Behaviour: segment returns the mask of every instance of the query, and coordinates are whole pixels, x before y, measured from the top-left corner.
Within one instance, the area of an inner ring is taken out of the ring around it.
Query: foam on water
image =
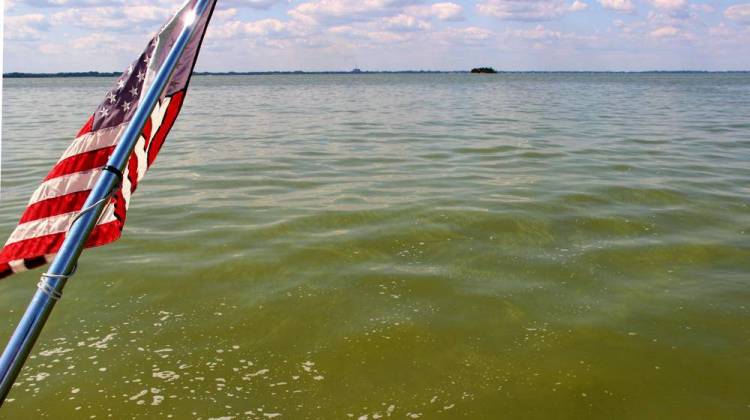
[[[87,251],[3,410],[9,418],[35,417],[78,418],[476,418],[615,418],[651,416],[655,418],[745,418],[748,412],[750,336],[747,329],[750,262],[748,185],[750,181],[750,78],[747,74],[649,75],[528,74],[481,77],[446,75],[196,77],[181,115],[154,167],[135,193],[122,239],[115,244]],[[33,189],[72,138],[110,81],[103,79],[5,80],[4,90],[1,234],[10,232]],[[31,295],[39,272],[29,272],[0,283],[0,309],[8,320],[0,329],[7,336]]]

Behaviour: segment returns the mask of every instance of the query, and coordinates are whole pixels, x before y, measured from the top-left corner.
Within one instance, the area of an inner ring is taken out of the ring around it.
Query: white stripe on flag
[[[171,101],[171,97],[166,97],[158,102],[150,116],[152,124],[151,137],[153,138],[157,131],[160,127],[162,123],[169,104]]]
[[[104,128],[97,131],[85,134],[75,139],[63,154],[58,162],[75,155],[116,145],[119,138],[122,132],[126,128],[126,124],[122,124],[108,128]]]
[[[146,144],[146,140],[145,137],[141,135],[138,140],[136,144],[134,149],[133,156],[135,156],[137,165],[136,164],[137,169],[136,180],[139,181],[142,179],[145,174],[147,167],[147,156],[145,148]],[[152,133],[153,136],[153,130]]]
[[[121,191],[123,198],[125,202],[125,210],[129,209],[129,203],[131,195],[131,190],[132,186],[129,177],[129,166],[127,166],[123,174],[123,178],[121,187]]]
[[[79,212],[75,211],[45,218],[35,220],[20,224],[16,228],[12,233],[6,243],[6,246],[19,241],[62,232],[66,231],[69,227],[74,218]],[[114,213],[114,203],[110,202],[104,210],[102,215],[98,224],[103,224],[116,220]]]
[[[28,270],[23,259],[18,259],[20,260],[15,260],[9,261],[9,264],[13,272],[16,273]]]
[[[158,102],[151,114],[151,139],[152,141],[162,124],[167,110],[171,101],[171,97],[166,97],[159,102]],[[137,181],[139,182],[145,175],[148,168],[147,151],[145,143],[141,143],[139,138],[139,142],[136,146],[135,151],[137,158],[138,166]]]
[[[57,197],[81,191],[92,189],[96,182],[98,176],[101,172],[101,168],[95,168],[90,170],[82,171],[50,179],[42,183],[33,194],[29,202],[29,206],[39,201]]]

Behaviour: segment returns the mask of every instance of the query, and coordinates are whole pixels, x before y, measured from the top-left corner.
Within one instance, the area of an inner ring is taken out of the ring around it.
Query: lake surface
[[[87,252],[54,311],[2,414],[3,418],[228,418],[357,419],[396,418],[449,419],[750,418],[750,74],[458,74],[454,75],[322,75],[195,77],[182,113],[160,155],[133,198],[122,240]],[[5,79],[3,104],[0,233],[3,241],[14,227],[28,198],[104,95],[112,79]],[[4,345],[34,291],[39,270],[0,281],[0,339]]]

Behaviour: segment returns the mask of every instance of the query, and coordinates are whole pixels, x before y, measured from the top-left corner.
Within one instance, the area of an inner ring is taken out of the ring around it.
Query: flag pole
[[[146,93],[103,170],[77,217],[66,234],[64,241],[46,273],[42,275],[37,290],[0,358],[0,407],[5,400],[57,300],[62,296],[62,291],[68,278],[73,275],[80,254],[89,236],[96,224],[113,191],[118,187],[131,154],[144,126],[167,84],[198,22],[207,9],[209,0],[197,0],[192,12],[184,22],[184,26]]]

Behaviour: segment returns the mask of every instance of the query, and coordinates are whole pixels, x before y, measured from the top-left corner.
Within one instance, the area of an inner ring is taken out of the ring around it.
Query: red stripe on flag
[[[99,225],[95,227],[87,241],[85,247],[87,248],[101,246],[112,242],[116,240],[121,236],[122,224],[119,220],[114,220],[114,221]]]
[[[88,120],[80,130],[76,137],[77,138],[92,131],[93,123],[95,114],[92,114]]]
[[[59,232],[52,234],[28,239],[9,244],[4,247],[0,253],[0,272],[2,269],[3,265],[15,260],[33,258],[43,255],[55,253],[59,250],[64,240],[66,232]],[[94,227],[91,235],[85,245],[86,248],[99,246],[112,242],[120,237],[121,229],[121,222],[117,220]]]
[[[149,144],[148,143],[151,137],[152,125],[151,119],[149,118],[148,118],[141,133],[143,136],[145,140],[145,144]]]
[[[138,177],[138,159],[135,152],[130,157],[128,163],[128,179],[130,182],[130,193],[134,192],[137,187]]]
[[[71,156],[57,163],[49,173],[44,181],[54,178],[78,172],[92,169],[104,166],[115,147],[111,146],[105,148],[94,150]]]
[[[5,263],[0,263],[0,279],[8,276],[12,274],[13,274],[13,272],[9,264]]]
[[[122,188],[120,188],[114,196],[113,198],[114,204],[114,214],[115,216],[121,224],[121,227],[125,224],[126,216],[127,211],[124,198],[122,194]]]
[[[175,121],[180,110],[184,99],[185,91],[181,90],[172,95],[171,99],[161,124],[157,131],[154,135],[147,149],[148,153],[147,166],[150,167],[154,161]]]
[[[16,260],[43,255],[56,252],[60,248],[65,236],[65,231],[53,234],[27,239],[9,244],[4,247],[0,253],[0,264]]]
[[[80,210],[89,194],[91,190],[84,190],[36,202],[28,207],[25,211],[19,223],[20,224],[35,220]]]

